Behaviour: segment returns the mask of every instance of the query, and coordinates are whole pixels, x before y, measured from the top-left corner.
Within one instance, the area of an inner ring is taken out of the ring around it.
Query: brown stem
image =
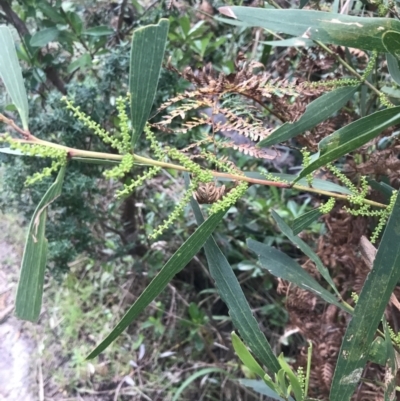
[[[10,125],[25,137],[25,139],[12,139],[16,142],[40,145],[65,150],[71,159],[76,158],[82,158],[106,160],[112,160],[117,162],[122,160],[123,156],[119,154],[113,154],[96,152],[76,149],[43,140],[37,138],[28,131],[24,131],[15,124],[13,120],[7,118],[0,113],[0,120]],[[217,178],[227,178],[236,181],[244,181],[253,184],[272,186],[282,188],[292,188],[303,191],[313,192],[318,194],[345,200],[347,200],[349,196],[301,185],[258,179],[239,174],[239,175],[228,173],[212,172],[212,175]],[[189,172],[189,170],[183,166],[164,162],[133,154],[134,159],[136,163],[140,163],[151,166],[157,166],[166,169],[170,168],[175,170]],[[366,199],[364,199],[364,203],[372,206],[385,208],[386,205]]]
[[[2,114],[0,112],[0,121],[1,121],[10,126],[23,136],[28,141],[33,138],[29,131],[26,131],[17,126],[13,120],[8,118]]]

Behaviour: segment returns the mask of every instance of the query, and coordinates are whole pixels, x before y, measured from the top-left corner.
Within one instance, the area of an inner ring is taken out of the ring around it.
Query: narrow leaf
[[[351,195],[352,193],[348,188],[344,187],[332,182],[326,180],[318,179],[313,179],[313,188],[317,189],[345,194]],[[309,185],[306,178],[300,179],[295,175],[280,173],[272,173],[272,177],[273,176],[282,180],[286,180],[290,183],[294,183],[296,180],[298,185],[302,185],[308,187]],[[245,172],[245,175],[249,177],[264,180],[268,180],[263,174],[256,172]]]
[[[8,154],[12,155],[23,156],[27,154],[25,152],[24,154],[21,150],[13,149],[9,148],[11,147],[0,147],[0,153]]]
[[[304,8],[305,4],[306,6],[309,0],[300,0],[300,7],[299,7],[300,9]]]
[[[376,180],[368,179],[368,185],[373,189],[380,192],[383,195],[385,203],[389,203],[391,197],[395,189],[386,183],[382,181],[378,183]]]
[[[297,235],[305,229],[307,228],[323,214],[319,211],[319,207],[308,212],[303,214],[297,218],[292,222],[291,227],[293,234],[293,235]]]
[[[47,256],[47,240],[45,237],[45,229],[48,206],[60,195],[64,178],[66,168],[64,165],[59,172],[57,178],[44,195],[37,207],[32,217],[29,227],[22,262],[15,304],[15,315],[21,319],[28,320],[36,322],[39,318],[42,302],[43,286]]]
[[[399,228],[400,214],[400,196],[398,196],[381,241],[372,269],[367,278],[362,289],[351,320],[345,333],[335,371],[329,401],[349,401],[361,377],[368,355],[368,351],[394,288],[400,277],[400,232]]]
[[[48,43],[53,41],[57,39],[60,31],[55,27],[53,27],[49,28],[43,29],[35,33],[32,37],[30,41],[30,45],[33,47],[42,47],[47,45]]]
[[[368,116],[349,124],[328,136],[323,139],[319,144],[319,157],[308,166],[301,171],[297,180],[306,176],[320,167],[325,165],[358,148],[377,136],[385,129],[400,122],[400,106],[376,112]]]
[[[77,13],[73,12],[68,12],[67,15],[68,21],[69,19],[70,24],[73,29],[74,34],[78,35],[78,36],[82,33],[83,27],[83,22],[79,15]]]
[[[91,359],[97,356],[111,344],[136,318],[140,314],[165,288],[175,275],[185,267],[201,248],[207,239],[224,216],[224,212],[220,212],[213,215],[204,222],[185,242],[174,254],[150,283],[127,312],[116,326],[110,333],[89,355],[86,359]]]
[[[260,142],[257,146],[260,147],[266,147],[285,141],[305,132],[325,120],[346,104],[353,96],[359,87],[344,87],[333,90],[321,96],[309,104],[306,108],[306,110],[299,120],[293,123],[285,123],[273,132],[265,139]]]
[[[382,87],[381,88],[381,92],[383,92],[389,99],[389,100],[398,104],[400,97],[400,90],[394,87],[390,86],[384,86]]]
[[[315,263],[317,269],[321,275],[327,282],[335,292],[339,298],[341,297],[331,277],[330,276],[329,271],[322,263],[320,259],[310,247],[300,238],[294,234],[292,230],[276,212],[273,209],[271,212],[274,219],[277,222],[278,226],[284,235],[294,244],[307,256]]]
[[[85,67],[89,67],[92,65],[92,61],[91,57],[89,53],[85,53],[71,63],[70,64],[67,69],[67,73],[71,73],[79,69],[85,69]]]
[[[115,165],[120,164],[120,161],[119,160],[103,159],[97,158],[77,157],[73,157],[74,162],[75,161],[87,163],[91,164],[108,165]]]
[[[282,353],[278,358],[280,364],[282,368],[285,372],[287,377],[288,377],[290,383],[296,400],[300,400],[301,401],[303,398],[303,392],[301,386],[297,377],[292,370],[292,369],[289,365],[285,360],[285,359]]]
[[[177,401],[179,400],[182,393],[192,382],[201,377],[204,376],[214,373],[224,374],[226,376],[232,378],[230,374],[227,371],[220,368],[212,367],[208,367],[210,368],[204,368],[196,372],[191,375],[183,382],[174,395],[174,396],[171,401]]]
[[[340,0],[334,0],[332,4],[332,8],[331,12],[334,13],[339,13],[339,8],[341,3]]]
[[[335,305],[347,312],[349,311],[339,302],[336,297],[325,289],[296,262],[284,253],[274,248],[262,243],[249,239],[247,241],[248,246],[258,257],[260,266],[266,269],[273,275],[288,281],[296,285],[303,290],[309,291],[331,304]]]
[[[65,25],[66,21],[62,14],[59,13],[57,8],[52,6],[47,2],[38,2],[36,5],[43,13],[47,17],[53,22],[58,24],[62,24]]]
[[[28,129],[28,101],[21,70],[16,53],[13,39],[9,28],[5,26],[0,26],[0,76],[3,81],[7,91],[18,111],[24,130]]]
[[[158,25],[149,25],[139,28],[134,31],[132,39],[130,69],[129,87],[131,96],[131,107],[132,127],[133,131],[132,138],[132,147],[134,147],[141,134],[146,123],[149,117],[154,100],[158,84],[159,77],[166,44],[169,26],[169,22],[165,19],[161,19]]]
[[[387,63],[389,72],[393,80],[395,81],[397,85],[400,85],[400,70],[399,61],[396,57],[389,53],[387,53],[386,56]]]
[[[105,25],[101,25],[95,27],[89,28],[83,32],[81,33],[84,35],[99,37],[100,36],[108,36],[113,34],[114,32],[115,31],[111,28]]]
[[[368,353],[368,361],[384,366],[386,365],[387,355],[387,346],[385,340],[381,337],[376,337],[372,343]]]
[[[252,389],[256,392],[260,394],[265,395],[269,397],[274,400],[282,401],[286,401],[281,397],[277,394],[277,393],[267,386],[264,382],[260,380],[240,379],[239,382],[243,385]]]
[[[369,99],[369,90],[367,86],[366,85],[362,85],[360,93],[360,117],[363,117],[367,115],[367,102]]]
[[[271,371],[278,372],[280,368],[278,361],[271,348],[264,334],[260,329],[256,320],[253,315],[248,303],[237,279],[230,265],[212,237],[210,237],[204,246],[211,276],[215,281],[216,286],[221,297],[227,306],[234,325],[236,327],[244,341],[261,362]],[[198,224],[203,223],[203,217],[199,205],[192,198],[191,203]]]
[[[382,39],[383,44],[387,52],[388,52],[394,56],[398,59],[400,59],[400,32],[392,31],[388,31],[383,34]]]
[[[331,44],[358,48],[366,50],[375,50],[383,52],[387,51],[382,41],[384,34],[389,31],[400,31],[400,21],[387,18],[369,18],[330,13],[319,11],[287,9],[283,10],[258,8],[237,6],[226,6],[219,8],[220,13],[243,22],[252,27],[256,26],[277,32],[280,32],[295,36],[305,36],[309,39]]]
[[[235,332],[232,332],[231,335],[232,344],[235,352],[241,361],[252,373],[257,374],[261,378],[263,378],[265,374],[264,370],[261,367],[250,352],[245,345],[241,340],[236,334]]]
[[[234,19],[221,17],[221,16],[218,15],[214,17],[214,21],[215,20],[219,22],[225,23],[229,25],[240,27],[244,28],[249,27],[246,23]]]

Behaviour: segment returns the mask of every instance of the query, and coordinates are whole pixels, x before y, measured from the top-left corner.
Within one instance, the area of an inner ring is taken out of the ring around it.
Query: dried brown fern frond
[[[378,178],[385,176],[389,177],[391,185],[397,188],[400,183],[400,161],[398,158],[398,151],[400,147],[398,145],[393,148],[381,150],[377,150],[370,154],[365,162],[357,164],[353,159],[349,159],[346,166],[346,172],[350,174],[355,178],[356,174],[361,175],[374,176]]]
[[[260,102],[264,99],[272,96],[272,94],[283,96],[296,96],[298,92],[295,84],[291,83],[287,80],[283,80],[279,78],[273,78],[270,73],[260,71],[255,72],[262,64],[255,62],[236,62],[236,71],[227,75],[223,73],[216,73],[211,64],[204,66],[202,70],[194,71],[188,66],[182,73],[168,63],[167,68],[179,74],[180,76],[194,85],[199,95],[211,97],[217,96],[218,98],[229,93],[236,93],[250,98]]]
[[[187,102],[183,103],[174,109],[170,111],[167,115],[163,117],[163,120],[158,124],[167,125],[171,124],[174,119],[178,117],[182,118],[180,119],[185,119],[186,115],[189,111],[195,110],[201,108],[207,107],[207,104],[201,101],[195,100],[188,100]]]
[[[169,99],[169,100],[161,104],[161,105],[157,110],[157,114],[171,106],[181,102],[185,100],[192,99],[196,99],[200,97],[198,92],[196,91],[185,91],[185,92],[179,95]],[[201,103],[202,102],[204,102],[204,99],[199,99],[198,102],[200,102],[200,103],[198,107],[207,107],[208,103],[205,104]],[[196,103],[196,100],[191,101]]]
[[[273,160],[278,156],[278,152],[273,150],[267,149],[258,148],[253,144],[237,144],[233,142],[224,142],[218,144],[221,146],[227,148],[233,148],[233,149],[250,156],[261,159],[266,159]]]
[[[169,128],[164,125],[156,123],[153,123],[149,125],[151,126],[151,127],[156,129],[161,132],[170,134],[174,133],[174,130]]]
[[[261,121],[254,120],[250,121],[239,116],[230,110],[225,108],[219,108],[218,111],[223,115],[224,115],[227,121],[224,123],[218,123],[215,128],[215,131],[225,132],[230,131],[235,131],[239,134],[249,138],[253,141],[259,141],[267,137],[271,130],[264,128]]]
[[[210,126],[212,130],[213,140],[216,145],[215,134],[220,133],[224,136],[243,136],[247,138],[243,143],[243,139],[227,142],[222,146],[226,148],[232,148],[250,156],[271,160],[276,157],[277,153],[256,148],[255,144],[248,141],[257,142],[268,137],[271,132],[270,128],[266,127],[266,121],[275,124],[274,119],[278,118],[283,121],[290,121],[290,118],[298,117],[299,111],[303,111],[308,103],[304,101],[295,103],[296,107],[290,107],[294,99],[311,97],[319,90],[310,88],[305,89],[305,85],[297,80],[291,82],[287,79],[275,78],[269,73],[264,71],[261,63],[246,61],[243,55],[239,55],[235,63],[235,72],[228,74],[214,71],[211,64],[207,64],[201,70],[193,71],[189,66],[181,73],[169,63],[167,67],[191,83],[193,87],[182,94],[170,99],[160,107],[158,111],[168,110],[160,125],[170,125],[179,117],[182,121],[180,128],[175,128],[173,132],[187,133],[202,126]],[[272,103],[272,107],[267,106],[267,102]],[[191,118],[187,119],[190,111]],[[203,108],[203,113],[198,110]],[[194,112],[198,114],[193,116]]]
[[[229,160],[227,156],[223,156],[220,160],[220,162],[224,163],[227,167],[229,169],[237,171],[238,175],[243,175],[243,172],[230,160]]]
[[[185,153],[206,143],[213,142],[214,139],[210,136],[207,135],[204,139],[199,140],[195,142],[180,150],[180,151]],[[202,157],[201,155],[192,155],[191,158]]]
[[[182,128],[176,130],[176,132],[185,133],[197,127],[204,125],[212,125],[212,119],[208,116],[205,114],[203,114],[199,117],[192,117],[191,120],[187,121],[182,124]]]

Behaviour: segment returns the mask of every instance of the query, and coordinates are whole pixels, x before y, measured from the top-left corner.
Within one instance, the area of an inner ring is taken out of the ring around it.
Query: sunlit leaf
[[[285,357],[281,353],[278,358],[280,364],[282,368],[285,372],[287,377],[288,378],[292,388],[296,400],[302,400],[303,398],[303,391],[300,383],[297,377],[294,373],[292,369],[289,365],[285,360]]]
[[[239,382],[243,385],[252,389],[256,392],[260,394],[265,395],[270,398],[274,400],[282,401],[286,401],[284,399],[280,397],[277,393],[267,386],[264,382],[260,380],[240,379]],[[293,400],[291,397],[289,398]]]
[[[26,155],[20,150],[14,149],[12,149],[9,147],[0,147],[0,153],[8,154],[13,155],[22,156]]]
[[[287,39],[272,41],[264,41],[260,42],[260,43],[274,47],[310,47],[315,46],[315,42],[311,40],[306,38],[298,37],[294,37],[296,38],[291,38]]]
[[[251,373],[257,374],[260,378],[264,378],[265,373],[264,371],[254,357],[247,348],[236,333],[232,332],[231,335],[232,344],[236,354],[244,365],[248,368]]]

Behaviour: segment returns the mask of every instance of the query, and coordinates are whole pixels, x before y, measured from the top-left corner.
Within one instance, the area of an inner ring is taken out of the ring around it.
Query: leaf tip
[[[233,11],[232,12],[232,8],[228,6],[225,6],[218,8],[218,11],[222,14],[229,17],[236,19],[238,19],[237,18]]]

